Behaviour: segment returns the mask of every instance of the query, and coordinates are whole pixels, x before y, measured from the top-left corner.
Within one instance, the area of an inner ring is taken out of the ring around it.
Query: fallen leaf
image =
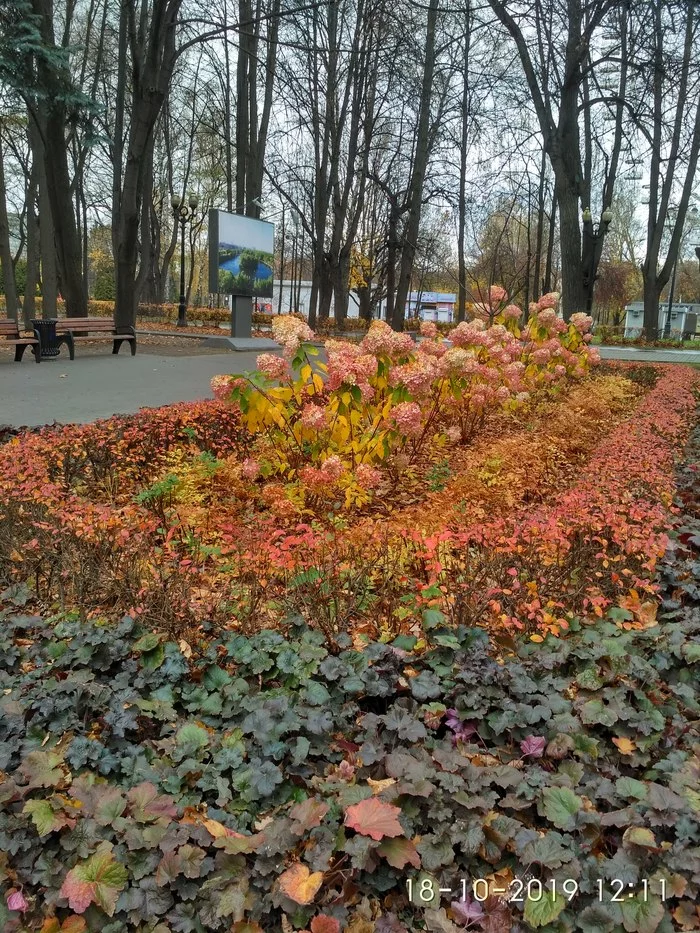
[[[297,862],[284,872],[278,879],[280,890],[293,901],[301,905],[308,905],[312,902],[323,881],[323,872],[317,872],[311,873],[308,867],[301,862]]]
[[[631,755],[637,748],[635,742],[625,737],[618,738],[613,738],[612,741],[623,755]]]
[[[398,821],[398,817],[401,812],[400,808],[371,797],[351,806],[346,810],[345,819],[345,825],[361,834],[378,841],[386,837],[395,837],[404,835],[403,829]]]
[[[373,795],[379,795],[387,788],[397,783],[395,778],[389,778],[381,780],[375,780],[369,777],[367,780],[368,785],[372,788]]]

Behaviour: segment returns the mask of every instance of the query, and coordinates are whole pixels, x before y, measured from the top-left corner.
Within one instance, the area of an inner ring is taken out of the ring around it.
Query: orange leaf
[[[340,933],[341,929],[339,921],[336,919],[324,914],[320,914],[313,918],[310,925],[311,933]]]
[[[613,738],[612,741],[623,755],[631,755],[633,751],[635,751],[637,747],[635,742],[625,737]]]
[[[381,801],[375,797],[371,797],[351,806],[346,810],[345,819],[345,825],[361,834],[378,841],[386,837],[395,837],[404,835],[403,829],[398,821],[401,811],[399,807]]]
[[[278,878],[280,890],[293,901],[301,905],[307,905],[311,903],[321,886],[323,879],[323,872],[317,872],[311,873],[308,867],[297,861]]]
[[[87,927],[86,922],[83,917],[74,915],[65,919],[61,927],[61,933],[84,933]]]

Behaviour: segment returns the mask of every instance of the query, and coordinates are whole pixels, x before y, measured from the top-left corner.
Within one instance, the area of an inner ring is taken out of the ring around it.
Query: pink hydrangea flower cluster
[[[289,315],[279,315],[272,318],[272,338],[283,345],[285,356],[292,357],[302,342],[309,341],[314,338],[314,333],[305,322]]]
[[[516,304],[510,304],[505,307],[501,313],[504,319],[509,320],[517,320],[521,317],[522,311]]]
[[[236,384],[240,384],[243,380],[237,379],[231,375],[217,375],[211,378],[210,384],[212,392],[215,398],[219,400],[227,399]]]
[[[300,471],[299,475],[304,484],[311,488],[321,489],[330,487],[336,484],[346,470],[340,458],[336,455],[332,455],[323,462],[320,468],[309,466],[304,466]]]
[[[560,296],[559,292],[553,292],[545,294],[541,297],[536,304],[536,306],[539,310],[552,309],[556,308],[559,302]]]
[[[393,357],[411,354],[415,349],[415,344],[410,334],[395,332],[386,322],[377,320],[371,324],[367,334],[363,339],[360,345],[361,352],[365,354],[384,355]]]
[[[507,291],[503,287],[496,285],[492,285],[489,290],[489,302],[492,308],[496,307],[500,304],[508,299]]]
[[[570,322],[581,335],[586,334],[590,331],[593,321],[592,317],[584,313],[580,312],[572,315],[570,321]]]
[[[343,384],[359,386],[364,400],[370,399],[374,392],[369,382],[377,373],[377,360],[374,355],[364,352],[361,345],[360,346],[341,341],[327,340],[326,344],[327,360],[327,388],[332,391],[337,389]]]
[[[241,465],[241,474],[246,480],[253,481],[260,475],[260,464],[255,460],[251,458],[246,458]]]
[[[382,479],[382,471],[368,464],[360,464],[355,471],[355,475],[358,482],[364,489],[374,489],[379,485]]]
[[[435,357],[422,353],[417,353],[415,359],[410,363],[398,366],[392,368],[389,374],[389,383],[393,386],[404,385],[415,396],[422,396],[429,392],[433,383],[439,374],[439,367]]]
[[[258,369],[271,379],[276,380],[288,377],[289,373],[287,360],[272,353],[265,353],[259,355],[256,359],[256,364]]]
[[[392,408],[390,414],[390,418],[401,433],[409,437],[414,437],[419,436],[423,428],[422,421],[422,415],[420,406],[414,402],[402,402]]]
[[[539,309],[538,312],[534,318],[538,324],[546,328],[551,332],[564,332],[567,328],[566,322],[557,316],[556,312],[551,306],[543,309]]]
[[[485,341],[485,325],[483,321],[479,320],[474,320],[470,322],[461,322],[450,333],[450,340],[453,346],[464,347],[474,345],[484,345]]]
[[[300,421],[303,427],[316,431],[323,431],[327,426],[327,421],[325,409],[318,405],[313,404],[309,404],[304,406],[300,417]]]
[[[436,324],[433,322],[426,321],[421,323],[420,327],[420,331],[421,335],[427,338],[436,338],[438,331]]]

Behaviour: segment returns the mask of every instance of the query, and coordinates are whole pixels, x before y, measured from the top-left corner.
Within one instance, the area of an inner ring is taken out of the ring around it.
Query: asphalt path
[[[210,381],[213,376],[255,369],[256,352],[231,352],[202,355],[171,355],[139,352],[133,357],[124,349],[118,354],[77,355],[73,362],[63,354],[56,360],[46,360],[37,365],[30,353],[26,353],[22,363],[17,364],[8,356],[0,359],[0,424],[16,427],[60,423],[83,423],[121,413],[133,413],[144,407],[156,407],[177,402],[211,398]]]

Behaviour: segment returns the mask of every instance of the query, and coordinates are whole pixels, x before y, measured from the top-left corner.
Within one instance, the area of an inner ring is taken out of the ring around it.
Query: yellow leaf
[[[538,643],[542,643],[544,640],[543,636],[542,636],[538,634],[534,634],[530,636],[530,640],[533,642]]]
[[[625,737],[613,738],[612,741],[623,755],[631,755],[637,748],[635,742]]]
[[[247,838],[242,834],[238,833],[226,827],[218,821],[211,819],[205,819],[201,822],[213,838],[221,838],[225,837],[240,838],[240,839]]]
[[[381,794],[385,789],[396,784],[396,779],[390,778],[379,780],[368,778],[367,781],[368,785],[372,788],[373,795]]]
[[[323,872],[317,872],[311,873],[308,867],[297,861],[278,878],[280,890],[293,901],[301,905],[307,905],[311,903],[321,886],[323,879]]]

